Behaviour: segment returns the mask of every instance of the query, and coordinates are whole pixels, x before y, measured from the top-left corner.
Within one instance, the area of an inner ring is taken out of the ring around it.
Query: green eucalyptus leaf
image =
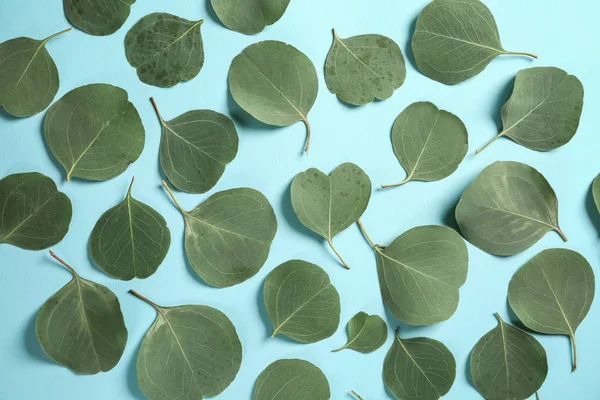
[[[291,184],[291,198],[293,209],[302,224],[325,239],[347,269],[351,269],[335,248],[332,241],[334,236],[343,231],[356,222],[364,212],[369,202],[371,194],[371,183],[369,178],[363,170],[354,164],[350,163],[342,163],[328,176],[314,167],[296,175]]]
[[[254,392],[253,400],[302,400],[310,398],[312,400],[330,400],[330,389],[328,380],[322,371],[315,365],[307,361],[299,359],[282,359],[272,363],[258,376]]]
[[[315,67],[307,56],[292,46],[278,41],[262,41],[249,46],[233,59],[229,71],[229,87],[233,98],[239,106],[255,118],[264,123],[277,126],[287,126],[302,120],[307,126],[307,137],[305,151],[308,152],[310,141],[310,127],[307,116],[315,101],[318,90],[318,81]]]
[[[353,105],[363,105],[371,102],[375,99],[382,100],[389,98],[404,82],[406,74],[405,61],[400,48],[392,39],[381,35],[373,34],[360,35],[344,39],[339,38],[334,28],[334,41],[327,57],[325,69],[325,78],[327,86],[330,92],[336,94],[340,100]]]
[[[277,229],[277,221],[272,207],[264,195],[255,189],[247,188],[236,188],[215,193],[191,211],[184,210],[179,204],[164,180],[163,183],[184,218],[185,224],[185,249],[188,260],[195,272],[207,283],[218,288],[229,287],[245,281],[255,275],[266,261]]]
[[[340,298],[328,275],[321,267],[302,260],[291,260],[280,265],[271,272],[267,277],[264,284],[264,302],[267,313],[274,329],[272,337],[278,334],[282,334],[301,343],[314,343],[329,337],[334,334],[338,327],[340,319]]]
[[[464,192],[456,208],[456,219],[464,237],[474,245],[488,253],[505,256],[514,255],[532,246],[548,232],[554,230],[566,241],[565,237],[558,224],[558,201],[554,191],[543,175],[528,165],[516,162],[497,162],[484,169]]]
[[[382,185],[382,188],[398,186],[413,180],[420,181],[436,181],[446,178],[456,170],[466,155],[468,148],[468,135],[466,127],[458,117],[446,111],[438,109],[434,104],[427,102],[420,102],[412,104],[399,114],[395,121],[392,132],[392,142],[395,154],[407,174],[404,180],[396,184]]]
[[[446,394],[451,388],[454,382],[456,373],[456,365],[454,357],[448,348],[442,343],[436,340],[423,337],[408,339],[401,339],[396,331],[395,339],[384,360],[383,372],[384,382],[391,393],[397,398],[403,400],[437,400]]]
[[[63,0],[63,5],[66,16],[71,23],[78,28],[91,35],[100,36],[104,36],[109,35],[117,31],[126,21],[130,13],[130,9],[136,0]]]
[[[186,305],[167,307],[160,306],[131,289],[131,293],[154,307],[158,313],[156,319],[143,340],[137,358],[136,367],[139,386],[146,397],[152,400],[196,400],[219,395],[233,382],[239,370],[242,359],[242,347],[235,327],[225,314],[212,307],[200,305]]]
[[[573,372],[577,367],[577,359],[575,333],[577,328],[589,312],[595,293],[595,278],[593,270],[587,260],[577,252],[566,249],[549,249],[541,252],[519,269],[511,279],[508,290],[508,299],[511,307],[517,316],[527,328],[540,333],[551,334],[568,335],[571,339],[573,347]]]
[[[592,196],[598,212],[600,212],[600,174],[598,175],[597,175],[593,182],[592,187]]]
[[[455,84],[468,79],[482,72],[493,59],[502,54],[523,55],[537,58],[534,54],[506,51],[502,46],[494,17],[488,7],[479,0],[434,0],[421,11],[417,20],[415,32],[412,39],[412,48],[417,66],[420,72],[432,79],[447,84]]]
[[[57,190],[56,185],[52,179],[39,173],[19,173],[7,176],[0,180],[0,203],[2,210],[0,214],[0,243],[7,243],[28,250],[39,250],[47,248],[56,244],[62,240],[68,231],[72,215],[72,209],[71,202],[65,194]]]
[[[124,351],[128,336],[119,301],[113,292],[104,286],[80,277],[75,270],[51,251],[51,255],[69,269],[73,276],[72,280],[64,286],[43,305],[36,318],[36,336],[43,350],[51,359],[77,373],[84,374],[94,374],[111,370],[119,361]]]
[[[0,44],[0,104],[10,114],[17,117],[28,117],[39,113],[48,107],[53,100],[59,88],[59,77],[57,68],[52,58],[46,48],[46,44],[52,39],[71,30],[70,28],[52,35],[45,39],[39,40],[26,37],[21,37],[9,40]]]
[[[278,21],[284,14],[289,4],[290,0],[252,0],[248,1],[230,0],[211,0],[212,7],[220,21],[228,28],[235,31],[246,34],[255,34],[261,32],[267,25],[271,25]]]
[[[127,280],[135,278],[147,278],[157,270],[167,254],[171,241],[170,232],[165,220],[156,210],[132,197],[133,178],[130,187],[124,200],[104,213],[97,222],[93,229],[90,240],[90,249],[92,257],[97,265],[108,274],[118,279]]]
[[[182,81],[189,81],[198,75],[204,63],[204,51],[202,38],[200,30],[203,20],[191,21],[166,13],[152,13],[144,17],[135,24],[126,35],[125,46],[127,59],[130,65],[135,68],[138,76],[141,81],[147,84],[160,87],[171,87]]]
[[[46,141],[53,155],[65,169],[67,181],[74,177],[92,180],[106,180],[117,176],[126,170],[128,166],[138,158],[144,146],[145,132],[141,119],[134,105],[128,101],[128,93],[121,88],[106,84],[92,84],[77,88],[69,92],[51,106],[45,118],[44,129]]]
[[[226,165],[234,159],[238,150],[238,135],[233,121],[223,114],[210,110],[195,110],[187,112],[169,121],[164,121],[153,98],[151,99],[159,118],[162,128],[160,151],[160,161],[162,169],[172,184],[180,190],[193,193],[204,193],[214,187],[224,172]]]
[[[473,348],[470,359],[470,372],[473,383],[479,392],[488,400],[525,400],[534,394],[542,385],[547,376],[548,368],[546,353],[542,345],[532,336],[520,329],[504,322],[496,312],[498,325],[482,337]]]
[[[349,341],[342,347],[332,351],[335,352],[345,349],[352,349],[362,353],[369,353],[378,349],[384,344],[387,339],[388,334],[387,330],[387,326],[384,320],[379,315],[370,315],[364,312],[359,312],[348,322],[348,329]]]

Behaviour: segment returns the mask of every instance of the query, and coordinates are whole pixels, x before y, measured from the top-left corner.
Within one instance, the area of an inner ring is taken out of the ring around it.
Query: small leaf
[[[283,15],[287,8],[290,0],[271,0],[249,1],[227,0],[211,0],[212,6],[219,20],[228,28],[235,31],[246,34],[255,34],[261,32],[267,25],[271,25],[278,21]]]
[[[21,173],[10,175],[0,180],[0,202],[2,209],[0,216],[0,243],[7,243],[28,250],[39,250],[47,248],[60,242],[68,231],[72,215],[72,209],[71,202],[65,194],[57,190],[56,185],[52,179],[39,173]]]
[[[516,162],[497,162],[484,169],[464,192],[456,208],[456,220],[465,238],[480,249],[492,254],[508,256],[517,254],[533,245],[549,231],[556,230],[566,243],[566,238],[560,229],[558,222],[558,201],[555,193],[543,175],[528,165]]]
[[[300,260],[291,260],[280,265],[271,272],[267,277],[264,284],[264,304],[274,329],[272,336],[282,334],[301,343],[314,343],[329,337],[334,334],[338,327],[340,318],[340,299],[337,291],[330,281],[328,274],[319,266]]]
[[[277,229],[277,221],[273,210],[269,202],[261,192],[250,188],[236,188],[215,193],[191,211],[185,211],[179,204],[164,180],[163,183],[184,217],[185,225],[185,249],[188,260],[194,270],[206,283],[219,288],[228,287],[245,281],[255,275],[266,261]]]
[[[440,110],[430,102],[419,102],[409,105],[397,118],[392,129],[392,142],[395,154],[402,166],[406,171],[407,177],[399,183],[381,186],[385,188],[399,186],[412,180],[423,181],[436,181],[446,178],[454,172],[466,155],[468,148],[468,135],[466,127],[458,117],[444,110]]]
[[[171,183],[180,190],[193,193],[204,193],[214,187],[224,172],[226,165],[234,159],[238,150],[238,135],[233,121],[226,116],[211,110],[192,110],[169,121],[163,120],[154,99],[151,99],[161,123],[162,129],[160,152],[160,159],[161,167]]]
[[[333,29],[334,41],[327,57],[325,69],[325,78],[327,86],[330,92],[336,94],[340,100],[353,105],[363,105],[371,102],[375,99],[384,100],[392,96],[394,90],[399,88],[404,82],[406,74],[405,61],[400,48],[394,41],[387,37],[375,34],[369,34],[356,36],[345,39],[341,39]]]
[[[171,241],[170,232],[165,220],[157,211],[145,204],[133,198],[131,193],[133,185],[133,178],[130,187],[124,200],[104,213],[97,222],[91,234],[90,249],[92,257],[100,268],[113,277],[124,280],[129,280],[135,278],[147,278],[157,270],[167,254]]]
[[[260,121],[269,125],[286,126],[302,121],[306,124],[307,132],[305,151],[308,152],[310,141],[310,127],[307,116],[315,101],[318,90],[318,81],[315,67],[307,56],[292,46],[278,41],[262,41],[249,46],[233,59],[229,71],[229,87],[233,98],[240,107]]]
[[[332,241],[334,236],[343,231],[358,220],[364,212],[369,202],[371,194],[371,181],[364,171],[354,164],[350,163],[342,163],[328,176],[314,167],[296,175],[291,184],[291,198],[293,209],[302,224],[325,239],[346,268],[350,269],[335,248]]]
[[[468,79],[482,72],[493,59],[502,54],[521,55],[538,58],[531,53],[512,52],[506,51],[501,44],[498,29],[494,18],[491,12],[485,4],[478,0],[433,0],[420,12],[416,25],[416,29],[412,39],[412,48],[417,66],[420,72],[432,79],[447,84],[455,84]]]
[[[52,153],[65,169],[67,181],[74,177],[92,180],[106,180],[117,176],[139,157],[144,146],[145,131],[136,108],[128,100],[128,93],[121,88],[106,84],[92,84],[77,88],[69,92],[51,106],[45,118],[44,129],[46,141]]]
[[[104,286],[81,278],[72,267],[50,251],[51,255],[68,269],[74,278],[49,299],[41,308],[36,319],[36,336],[43,350],[54,361],[80,374],[94,374],[111,370],[119,361],[124,351],[128,335],[118,299],[113,292]]]
[[[90,35],[101,36],[109,35],[117,31],[126,21],[130,13],[130,9],[136,0],[63,0],[63,5],[66,17],[72,24]]]
[[[423,337],[408,339],[401,339],[396,331],[395,339],[384,360],[383,373],[384,381],[388,389],[396,398],[404,400],[436,400],[445,395],[451,388],[454,382],[456,373],[456,365],[454,357],[448,348],[439,341]]]
[[[273,400],[277,399],[286,400],[303,400],[309,398],[312,400],[330,400],[330,390],[329,383],[326,377],[318,367],[307,361],[299,359],[283,359],[271,363],[259,376],[257,380],[254,392],[253,400]]]
[[[152,400],[195,400],[219,395],[233,382],[239,370],[242,359],[242,347],[235,327],[225,314],[212,307],[200,305],[186,305],[167,307],[160,306],[131,289],[131,293],[154,307],[158,313],[156,319],[143,340],[137,358],[136,367],[139,386],[146,397]]]
[[[573,347],[573,372],[577,367],[577,360],[575,334],[576,330],[588,313],[594,298],[595,290],[595,279],[593,270],[585,258],[575,251],[564,249],[549,249],[541,252],[519,269],[511,279],[508,290],[508,297],[511,308],[527,328],[540,333],[568,335],[571,339]]]
[[[52,35],[42,41],[25,37],[21,37],[9,40],[0,44],[0,103],[8,113],[16,117],[28,117],[39,113],[48,107],[53,100],[59,88],[59,77],[56,65],[46,48],[46,43],[52,39],[71,30],[70,28]]]
[[[355,350],[362,353],[369,353],[378,349],[384,344],[387,339],[388,334],[387,330],[387,326],[384,320],[379,315],[370,315],[364,312],[359,312],[348,322],[348,329],[349,341],[342,347],[332,351],[337,352],[347,348]]]
[[[479,392],[488,400],[504,400],[508,399],[523,400],[529,398],[542,386],[548,371],[546,352],[540,343],[532,336],[520,329],[504,322],[496,312],[495,316],[498,320],[498,325],[479,340],[473,349],[470,359],[470,371],[473,383]]]
[[[125,44],[127,60],[131,66],[135,68],[139,79],[146,84],[161,87],[171,87],[182,81],[189,81],[198,75],[204,63],[204,54],[203,43],[200,30],[203,20],[191,21],[166,13],[152,13],[144,17],[135,24],[126,35]]]

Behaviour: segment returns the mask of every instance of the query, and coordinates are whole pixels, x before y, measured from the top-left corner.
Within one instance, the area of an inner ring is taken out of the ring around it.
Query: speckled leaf
[[[125,23],[130,13],[130,9],[136,0],[63,0],[63,5],[65,13],[68,19],[73,25],[87,33],[92,35],[101,36],[109,35],[115,32]]]
[[[318,367],[307,361],[299,359],[283,359],[271,363],[259,376],[256,382],[254,393],[253,400],[303,400],[307,399],[316,400],[330,400],[330,390],[329,383],[326,377]]]
[[[212,6],[220,21],[226,26],[232,30],[246,34],[255,34],[261,32],[267,25],[271,25],[278,21],[283,15],[287,8],[290,0],[247,0],[243,1],[235,0],[211,0]]]
[[[370,353],[380,348],[386,342],[388,334],[387,326],[384,320],[379,315],[370,315],[364,312],[359,312],[348,322],[348,331],[349,341],[342,347],[332,351],[335,352],[345,349],[352,349],[362,353]]]

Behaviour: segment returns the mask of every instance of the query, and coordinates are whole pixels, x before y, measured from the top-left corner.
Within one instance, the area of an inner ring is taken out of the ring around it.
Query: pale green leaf
[[[253,400],[303,400],[307,399],[316,400],[330,400],[330,390],[329,383],[326,377],[318,367],[307,361],[299,359],[282,359],[272,363],[261,373],[257,379],[254,393]]]
[[[370,315],[364,312],[359,312],[348,322],[348,334],[349,338],[347,343],[342,347],[332,351],[335,352],[345,349],[352,349],[362,353],[369,353],[378,349],[384,344],[387,339],[388,334],[387,330],[387,326],[384,320],[379,315]]]
[[[290,0],[247,0],[243,1],[235,0],[211,0],[212,6],[219,20],[228,28],[235,31],[246,34],[255,34],[261,32],[267,25],[271,25],[278,21],[283,15],[287,8]]]
[[[104,36],[109,35],[117,31],[126,21],[130,13],[130,9],[136,0],[63,0],[63,5],[66,16],[71,23],[78,28],[89,34],[99,36]]]

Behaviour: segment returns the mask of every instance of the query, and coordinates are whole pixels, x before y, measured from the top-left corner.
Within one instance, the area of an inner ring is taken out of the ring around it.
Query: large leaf
[[[106,84],[92,84],[77,88],[69,92],[51,106],[46,116],[44,126],[45,137],[50,150],[66,171],[67,182],[72,177],[94,180],[106,180],[119,175],[141,155],[145,140],[145,131],[138,113],[133,104],[129,102],[127,92],[121,88]]]
[[[267,25],[271,25],[278,21],[283,15],[287,8],[290,0],[248,0],[244,1],[234,0],[211,0],[212,6],[220,21],[229,28],[235,31],[246,34],[255,34],[261,32]]]
[[[171,87],[182,81],[192,80],[199,73],[204,63],[204,49],[200,30],[203,20],[191,21],[166,13],[152,13],[144,17],[135,24],[126,35],[125,46],[127,59],[130,65],[134,67],[140,80],[147,84],[162,87]]]
[[[254,392],[253,400],[302,400],[306,399],[317,400],[330,400],[330,390],[328,381],[326,377],[318,367],[307,361],[299,359],[282,359],[272,363],[258,376]]]
[[[332,351],[335,352],[345,349],[352,349],[362,353],[369,353],[378,349],[384,344],[387,339],[388,334],[387,330],[387,326],[384,320],[379,315],[370,315],[364,312],[359,312],[348,322],[348,331],[349,341],[342,347]]]
[[[0,203],[2,211],[0,215],[0,243],[8,243],[27,250],[39,250],[47,248],[56,244],[62,240],[68,231],[72,215],[71,200],[63,193],[58,191],[55,182],[46,176],[39,173],[21,173],[10,175],[0,180]]]
[[[318,90],[318,81],[315,67],[307,56],[292,46],[278,41],[262,41],[249,46],[233,59],[229,71],[229,87],[233,98],[244,110],[263,123],[279,126],[287,126],[303,120],[307,128],[307,137],[305,151],[308,152],[310,141],[310,127],[307,116],[315,101]]]
[[[375,244],[367,233],[360,220],[359,226],[376,253],[378,275],[381,292],[384,302],[393,315],[400,321],[413,325],[430,325],[449,319],[457,309],[459,300],[459,290],[466,280],[468,268],[468,253],[465,243],[458,233],[452,229],[442,226],[422,226],[411,229],[399,236],[388,247]]]
[[[233,121],[223,114],[210,110],[192,110],[169,121],[164,121],[153,98],[151,99],[161,123],[162,129],[160,152],[160,161],[162,169],[172,184],[180,190],[193,193],[204,193],[214,187],[224,172],[226,165],[235,158],[238,148],[238,135]]]
[[[519,269],[511,279],[508,290],[508,298],[511,308],[527,328],[542,333],[568,335],[571,339],[573,346],[573,372],[577,367],[576,345],[575,334],[576,330],[588,313],[595,295],[595,278],[594,273],[590,265],[584,257],[575,251],[564,249],[549,249],[541,252]]]
[[[128,335],[118,299],[113,292],[104,286],[81,278],[72,267],[50,251],[51,255],[65,266],[73,274],[73,279],[47,300],[38,313],[36,320],[36,334],[41,347],[48,356],[58,363],[80,374],[94,374],[111,370],[119,361],[125,348]]]
[[[546,151],[558,148],[569,142],[578,129],[583,106],[584,89],[578,78],[558,68],[552,67],[537,67],[519,71],[516,76],[512,96],[502,108],[503,131],[495,137],[476,153],[480,152],[500,137],[505,136],[530,149],[541,151]]]
[[[422,10],[417,20],[415,32],[412,39],[412,48],[419,71],[430,78],[443,83],[450,84],[459,83],[480,73],[497,56],[503,54],[524,55],[537,58],[534,54],[506,51],[501,44],[498,29],[494,18],[491,12],[485,4],[478,0],[434,0]]]
[[[185,225],[185,249],[188,260],[194,270],[206,283],[219,288],[228,287],[243,282],[255,275],[266,261],[277,229],[277,222],[273,209],[264,195],[255,189],[247,188],[236,188],[215,193],[191,211],[184,210],[179,204],[164,180],[164,185],[184,217]]]
[[[301,343],[314,343],[329,337],[337,330],[340,318],[340,300],[338,292],[330,281],[328,274],[319,266],[300,260],[291,260],[280,265],[271,272],[267,277],[264,284],[264,302],[266,310],[274,330],[272,336],[282,334]]]
[[[218,395],[226,389],[236,377],[242,361],[242,347],[235,327],[225,314],[212,307],[200,305],[185,305],[169,307],[160,306],[131,289],[129,292],[153,306],[157,312],[157,316],[142,342],[137,359],[136,367],[139,386],[144,394],[151,400],[197,400]]]
[[[402,400],[437,400],[448,392],[454,383],[456,372],[456,365],[454,357],[448,348],[442,343],[436,340],[423,337],[408,339],[401,339],[396,331],[395,339],[392,346],[385,357],[383,369],[383,376],[386,386],[395,397]]]
[[[472,244],[489,253],[506,256],[517,254],[533,245],[549,231],[554,230],[566,241],[565,237],[558,224],[558,201],[555,193],[543,175],[528,165],[516,162],[496,162],[482,171],[468,188],[464,191],[456,209],[456,220],[463,234]]]
[[[325,78],[327,86],[330,92],[336,94],[340,100],[353,105],[361,105],[369,103],[375,99],[383,100],[392,96],[393,92],[403,84],[406,74],[405,61],[400,48],[392,39],[381,35],[373,34],[360,35],[344,39],[339,37],[333,29],[334,41],[327,57],[325,68]]]
[[[314,167],[296,175],[291,184],[291,200],[293,208],[301,223],[309,229],[324,238],[346,268],[350,268],[335,248],[332,241],[334,236],[343,231],[359,219],[367,207],[371,194],[371,183],[369,178],[363,170],[354,164],[350,163],[342,163],[328,176]]]
[[[21,37],[9,40],[0,44],[0,103],[9,114],[18,117],[26,117],[34,115],[42,111],[48,107],[54,98],[59,88],[59,76],[55,63],[45,47],[47,42],[56,37],[71,30],[70,28],[50,36],[42,41],[25,37]]]
[[[394,124],[392,132],[392,143],[396,156],[407,174],[406,178],[399,183],[381,186],[385,188],[399,186],[412,180],[423,181],[436,181],[446,178],[454,172],[466,155],[468,148],[468,135],[466,127],[458,117],[446,111],[438,109],[434,104],[427,102],[420,102],[412,104],[399,114]]]
[[[473,383],[479,392],[488,400],[523,400],[529,398],[542,386],[548,371],[546,352],[542,346],[535,338],[524,331],[504,322],[496,312],[498,325],[482,337],[473,348],[470,359],[470,372]]]
[[[88,34],[99,36],[104,36],[109,35],[117,31],[126,21],[130,13],[130,9],[136,0],[63,0],[63,5],[66,16],[71,23]]]
[[[92,231],[90,241],[90,252],[97,265],[110,275],[118,279],[129,280],[135,278],[147,278],[157,270],[167,254],[171,241],[169,229],[163,217],[154,209],[132,197],[133,178],[130,187],[124,200],[104,213],[97,222]]]

